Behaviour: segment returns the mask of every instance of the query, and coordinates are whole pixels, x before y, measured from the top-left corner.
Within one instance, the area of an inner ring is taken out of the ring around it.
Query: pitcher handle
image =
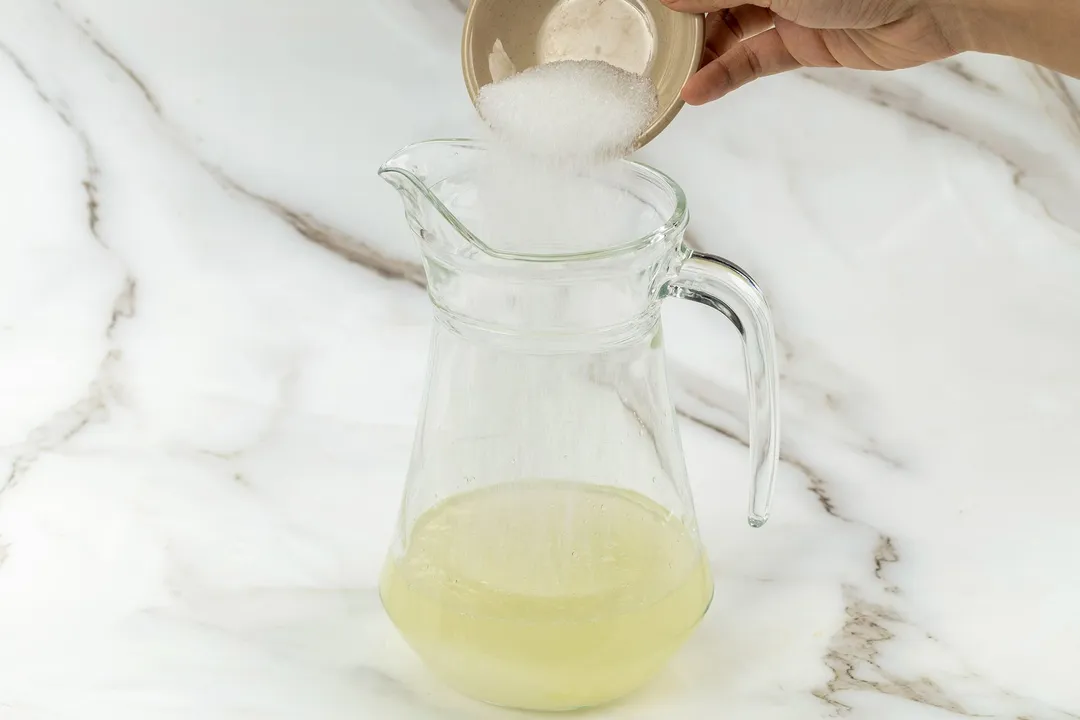
[[[752,278],[740,268],[724,259],[695,251],[683,265],[677,278],[668,284],[666,295],[695,301],[720,311],[737,327],[743,339],[747,376],[749,407],[749,446],[751,462],[751,486],[748,521],[751,527],[760,528],[768,520],[779,456],[780,433],[776,344],[771,315],[765,298]]]

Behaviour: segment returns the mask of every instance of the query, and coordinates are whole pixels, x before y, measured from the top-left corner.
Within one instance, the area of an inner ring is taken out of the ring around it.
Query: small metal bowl
[[[472,0],[465,19],[462,44],[462,61],[464,77],[472,103],[476,103],[481,87],[519,71],[548,61],[561,59],[604,60],[628,70],[648,75],[657,89],[659,104],[656,116],[638,139],[635,148],[639,148],[653,139],[672,121],[683,105],[680,93],[684,84],[699,67],[704,43],[704,15],[676,13],[657,0]]]

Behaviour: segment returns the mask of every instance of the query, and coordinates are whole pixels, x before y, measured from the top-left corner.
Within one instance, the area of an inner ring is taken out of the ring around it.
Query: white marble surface
[[[474,119],[456,67],[462,0],[192,0],[171,4],[120,0],[1,0],[0,25],[0,719],[320,718],[447,719],[515,717],[459,699],[430,678],[384,619],[374,587],[398,501],[423,377],[429,317],[414,248],[395,196],[373,174],[379,162],[408,141],[472,133]],[[784,351],[785,438],[774,519],[760,532],[744,526],[743,374],[734,332],[703,308],[669,304],[667,339],[699,513],[717,575],[717,599],[699,632],[660,680],[599,718],[987,718],[1051,720],[1080,717],[1080,470],[1080,86],[1007,59],[974,57],[897,75],[806,73],[765,81],[710,107],[687,110],[643,156],[678,179],[690,194],[695,242],[742,264],[763,284],[774,306]]]

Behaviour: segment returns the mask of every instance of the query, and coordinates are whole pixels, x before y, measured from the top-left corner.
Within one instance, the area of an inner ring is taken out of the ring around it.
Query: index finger
[[[660,0],[664,5],[675,11],[693,13],[706,13],[726,9],[730,9],[742,5],[756,5],[762,7],[769,7],[771,0]]]

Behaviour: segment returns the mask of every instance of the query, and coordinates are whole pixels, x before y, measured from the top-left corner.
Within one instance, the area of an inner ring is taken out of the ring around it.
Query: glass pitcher
[[[427,383],[397,528],[379,587],[385,609],[408,643],[447,684],[474,698],[501,706],[545,711],[578,709],[607,703],[639,687],[659,670],[699,623],[713,597],[712,579],[697,527],[673,404],[668,394],[660,318],[661,300],[672,295],[716,308],[735,324],[744,340],[749,391],[751,482],[749,524],[760,528],[768,517],[779,445],[774,337],[767,304],[752,279],[728,261],[689,250],[682,240],[688,217],[683,191],[661,172],[625,160],[606,180],[620,196],[619,220],[629,233],[614,245],[575,252],[520,253],[482,234],[473,172],[488,151],[482,142],[448,140],[419,143],[400,151],[379,173],[401,193],[410,226],[419,238],[435,318]]]

